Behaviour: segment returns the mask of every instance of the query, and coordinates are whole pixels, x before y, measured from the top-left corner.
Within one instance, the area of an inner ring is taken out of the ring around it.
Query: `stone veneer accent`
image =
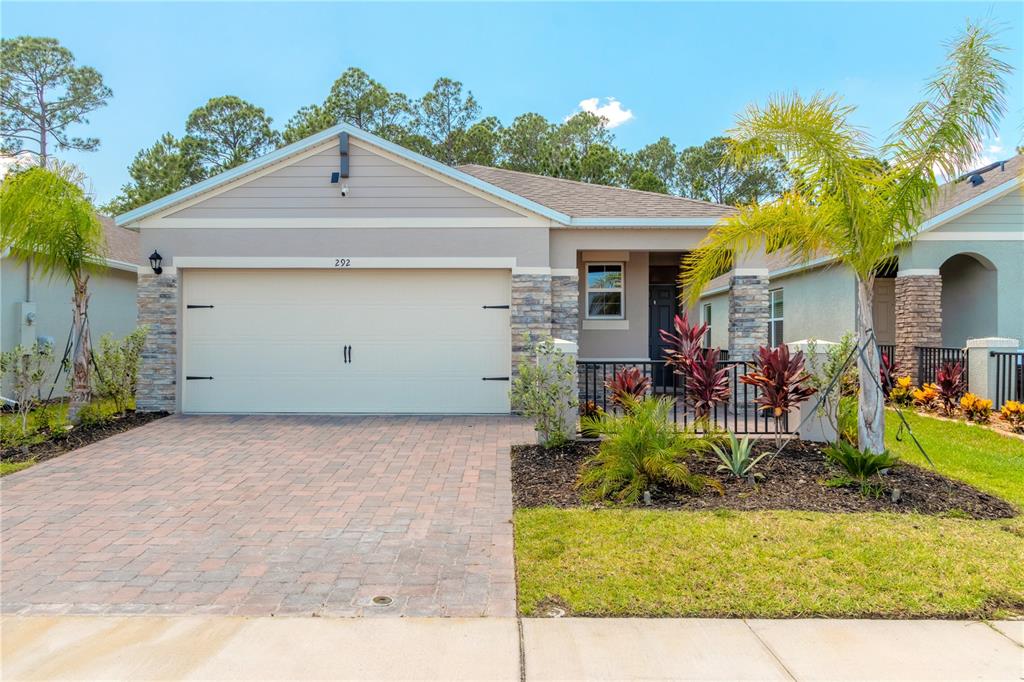
[[[551,310],[552,314],[551,327],[551,333],[554,338],[561,339],[578,343],[580,302],[579,297],[579,275],[553,275],[551,279]]]
[[[550,274],[524,274],[512,273],[510,318],[512,354],[512,369],[514,374],[530,340],[551,334],[552,326],[552,278]]]
[[[139,272],[138,278],[137,300],[138,306],[138,320],[140,325],[148,325],[149,331],[142,355],[136,397],[136,409],[141,412],[176,411],[176,374],[178,307],[178,279],[176,274],[157,275]]]
[[[735,275],[730,278],[729,303],[728,344],[731,360],[748,360],[752,358],[760,346],[768,346],[769,294],[769,279],[766,275]]]
[[[916,383],[920,383],[917,346],[942,346],[942,308],[941,304],[942,284],[941,275],[927,275],[897,276],[895,286],[896,360],[900,367],[900,373],[910,375]]]

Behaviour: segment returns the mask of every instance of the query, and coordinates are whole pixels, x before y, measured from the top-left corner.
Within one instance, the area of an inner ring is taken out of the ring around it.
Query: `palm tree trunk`
[[[876,381],[879,375],[879,360],[877,347],[873,332],[873,277],[866,281],[858,277],[857,282],[857,292],[856,331],[858,343],[858,371],[859,381],[858,416],[858,431],[859,447],[873,453],[884,452],[884,398]]]
[[[72,276],[73,289],[73,337],[75,341],[73,352],[72,375],[72,385],[68,413],[68,420],[76,424],[79,411],[91,401],[90,365],[91,359],[91,344],[87,313],[89,298],[87,287],[89,276],[77,273]]]

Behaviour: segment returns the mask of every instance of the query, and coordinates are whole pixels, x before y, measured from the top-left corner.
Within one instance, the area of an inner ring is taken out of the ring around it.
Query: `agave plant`
[[[707,353],[700,345],[709,328],[707,324],[691,325],[685,312],[682,316],[676,315],[673,322],[674,333],[663,329],[659,331],[661,339],[671,346],[664,351],[667,366],[674,368],[677,374],[685,375],[694,361]]]
[[[955,408],[966,389],[963,367],[961,363],[945,362],[937,372],[934,384],[938,393],[938,398],[942,406],[943,411],[946,416],[951,416]]]
[[[755,402],[775,419],[775,435],[777,444],[781,444],[782,423],[786,415],[791,408],[804,402],[818,391],[810,385],[811,377],[804,369],[805,362],[803,353],[799,351],[791,356],[787,346],[783,345],[774,348],[760,347],[756,355],[752,370],[738,379],[742,382],[755,387],[760,391]]]
[[[744,478],[752,480],[763,475],[759,473],[754,473],[753,469],[768,453],[763,453],[755,458],[751,458],[753,443],[749,437],[737,438],[735,434],[729,432],[729,451],[727,452],[716,443],[711,443],[711,448],[722,463],[717,467],[717,471],[727,471],[737,478]]]
[[[634,405],[645,398],[650,389],[651,383],[650,377],[644,375],[638,367],[627,367],[616,372],[613,378],[605,382],[605,387],[610,393],[610,401],[628,411]]]
[[[685,378],[685,399],[694,412],[695,420],[700,421],[708,420],[715,406],[726,402],[729,396],[728,367],[719,367],[719,349],[708,349],[699,353],[690,363]]]
[[[697,491],[709,486],[720,489],[718,481],[691,472],[684,461],[691,452],[708,452],[716,438],[703,436],[691,430],[679,430],[669,416],[674,402],[664,397],[637,402],[631,411],[620,416],[604,415],[599,418],[583,418],[583,428],[599,433],[604,438],[596,455],[586,463],[577,484],[586,500],[609,500],[626,504],[636,504],[645,492],[658,485]]]

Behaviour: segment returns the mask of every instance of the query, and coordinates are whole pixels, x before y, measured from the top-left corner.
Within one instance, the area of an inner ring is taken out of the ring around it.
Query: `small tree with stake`
[[[73,166],[51,163],[51,169],[34,167],[7,176],[0,187],[0,250],[10,250],[12,257],[29,262],[34,271],[44,275],[65,277],[72,283],[73,327],[72,386],[68,414],[70,420],[77,421],[78,411],[91,400],[90,368],[91,360],[91,347],[87,313],[89,301],[89,272],[102,264],[105,242],[102,226],[82,188],[83,177]]]

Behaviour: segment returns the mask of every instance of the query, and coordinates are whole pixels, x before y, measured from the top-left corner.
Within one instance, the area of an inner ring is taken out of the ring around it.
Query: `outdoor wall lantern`
[[[160,275],[162,272],[162,257],[155,249],[154,252],[149,256],[149,260],[151,267],[156,275]]]

